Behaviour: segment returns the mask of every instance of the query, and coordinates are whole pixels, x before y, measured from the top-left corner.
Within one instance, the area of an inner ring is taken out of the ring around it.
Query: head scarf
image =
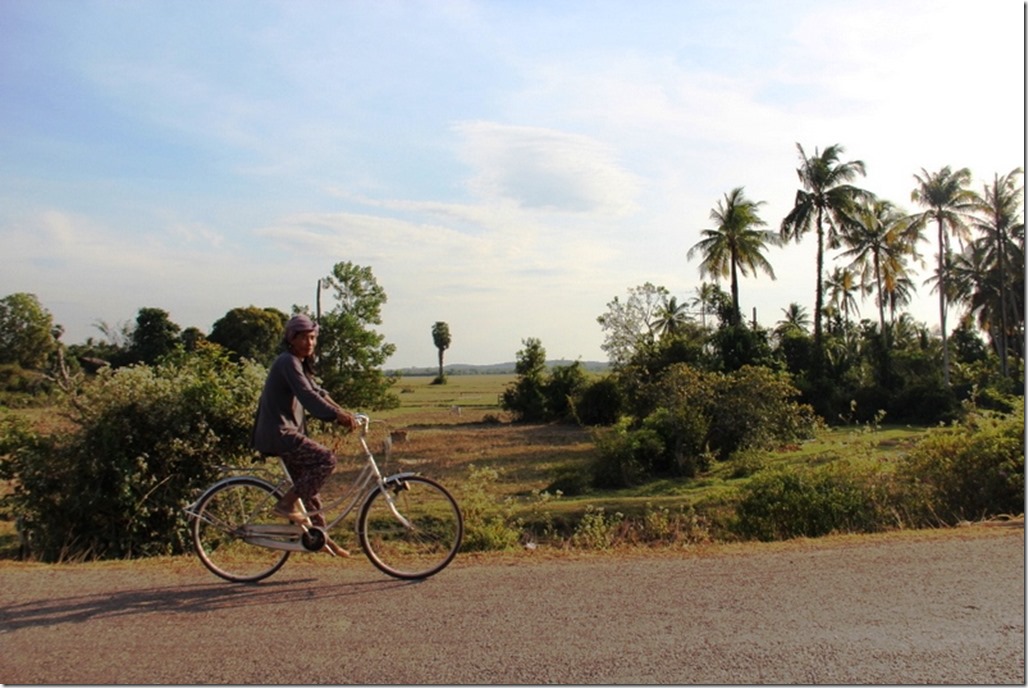
[[[312,331],[318,333],[319,327],[309,316],[302,314],[297,314],[286,323],[284,335],[284,341],[287,346],[297,334]]]

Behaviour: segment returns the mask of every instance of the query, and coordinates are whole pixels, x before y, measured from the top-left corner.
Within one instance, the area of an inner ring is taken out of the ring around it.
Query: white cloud
[[[620,166],[611,147],[587,136],[537,127],[506,125],[490,122],[476,121],[457,124],[456,129],[466,138],[460,155],[474,170],[469,186],[478,197],[492,201],[512,201],[522,208],[579,213],[605,213],[623,215],[633,210],[638,181]]]

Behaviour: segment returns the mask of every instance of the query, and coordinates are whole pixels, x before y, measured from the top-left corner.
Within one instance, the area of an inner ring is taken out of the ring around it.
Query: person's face
[[[316,345],[318,336],[315,331],[310,331],[306,332],[301,332],[296,334],[291,341],[291,348],[294,354],[302,358],[310,357],[314,352]]]

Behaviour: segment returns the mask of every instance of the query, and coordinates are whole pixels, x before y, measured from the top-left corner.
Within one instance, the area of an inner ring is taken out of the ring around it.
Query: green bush
[[[630,430],[627,421],[621,421],[613,427],[599,432],[594,435],[598,451],[597,457],[592,465],[593,485],[600,488],[621,488],[638,484],[644,480],[655,457],[663,455],[665,449],[663,439],[654,431],[649,429],[637,430]]]
[[[471,464],[468,476],[460,485],[457,496],[464,520],[464,535],[462,543],[462,552],[504,550],[517,546],[521,539],[522,532],[521,525],[513,515],[513,506],[509,499],[499,503],[493,495],[492,485],[499,480],[499,472],[495,469],[477,467]]]
[[[181,354],[154,367],[142,365],[116,369],[105,368],[68,401],[64,413],[74,422],[72,431],[43,437],[31,432],[9,441],[1,461],[3,477],[14,481],[14,492],[3,499],[6,513],[22,517],[30,530],[32,554],[44,561],[90,558],[112,558],[177,553],[187,550],[187,521],[181,508],[219,475],[219,465],[246,462],[253,417],[265,370],[253,363],[233,363],[211,346],[189,355]]]
[[[873,468],[859,468],[843,462],[815,468],[795,467],[758,473],[743,487],[732,530],[742,537],[768,541],[804,537],[818,537],[837,532],[874,532],[883,529],[890,518],[888,489],[887,485],[879,485],[880,475]]]
[[[789,380],[789,375],[756,366],[745,366],[731,374],[720,377],[716,383],[710,414],[709,446],[723,461],[738,450],[750,448],[771,448],[777,443],[812,437],[818,424],[817,418],[810,407],[794,402],[799,393]]]
[[[596,486],[621,487],[639,483],[648,475],[660,474],[692,477],[707,471],[713,458],[724,460],[741,451],[749,449],[769,449],[779,444],[812,437],[821,423],[809,406],[796,403],[793,399],[799,394],[785,375],[759,367],[747,366],[728,374],[705,372],[687,364],[673,364],[662,371],[659,379],[641,387],[636,410],[644,415],[641,420],[623,420],[609,432],[596,435],[600,458],[595,465]]]
[[[575,405],[575,414],[581,423],[587,425],[613,425],[621,415],[624,404],[623,394],[619,385],[613,377],[607,376],[589,384],[579,392]]]
[[[1024,512],[1025,493],[1024,480],[1024,399],[1018,401],[1010,414],[1000,416],[973,412],[961,426],[934,430],[908,453],[898,470],[905,510],[912,521],[919,525],[952,524],[961,520],[970,520],[1005,514],[1019,514]]]

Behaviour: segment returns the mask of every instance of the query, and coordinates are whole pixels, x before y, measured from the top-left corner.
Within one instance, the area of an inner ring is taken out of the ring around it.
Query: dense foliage
[[[914,446],[891,471],[865,463],[841,462],[759,472],[746,486],[736,507],[734,529],[740,536],[765,540],[820,536],[834,532],[872,532],[898,527],[932,527],[1004,515],[1014,516],[1024,513],[1024,409],[1022,401],[1008,414],[973,412],[961,426],[936,429]]]
[[[193,354],[173,356],[154,366],[142,365],[103,370],[60,408],[68,423],[67,431],[43,436],[6,417],[0,430],[0,476],[14,481],[14,492],[3,499],[4,514],[19,517],[27,530],[32,553],[41,560],[52,561],[90,557],[126,557],[183,552],[187,547],[186,518],[181,508],[218,476],[218,466],[246,461],[254,408],[263,383],[264,369],[252,363],[232,363],[218,348],[206,347]]]
[[[594,472],[595,485],[602,487],[625,487],[656,475],[674,475],[692,477],[708,469],[712,460],[728,460],[739,451],[747,449],[769,449],[777,445],[812,436],[818,422],[810,408],[796,402],[797,391],[789,382],[787,375],[759,367],[747,366],[730,373],[707,372],[686,364],[675,364],[634,392],[633,416],[626,416],[614,427],[597,433],[599,456]]]

